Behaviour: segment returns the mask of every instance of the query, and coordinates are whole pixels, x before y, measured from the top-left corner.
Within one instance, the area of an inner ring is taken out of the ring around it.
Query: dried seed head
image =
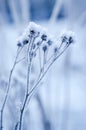
[[[42,48],[45,53],[48,49],[48,47],[45,43]]]
[[[62,36],[62,43],[67,42],[68,42],[68,38],[66,36]]]
[[[47,35],[45,34],[44,33],[41,37],[42,40],[45,41],[47,40]]]
[[[58,51],[58,47],[55,47],[54,50],[55,55]]]
[[[51,46],[53,42],[50,40],[48,40],[47,43],[50,47]]]
[[[20,42],[18,43],[17,44],[18,47],[22,47],[22,45]]]
[[[72,36],[69,37],[69,42],[70,44],[75,42],[74,41],[74,40]]]
[[[26,39],[23,41],[23,45],[29,44],[27,43],[30,42]]]
[[[74,38],[74,32],[70,31],[66,31],[68,32],[64,32],[61,37],[62,41],[62,43],[64,43],[69,44],[74,43],[75,39],[74,41],[75,36]]]
[[[42,27],[38,25],[33,22],[30,22],[26,30],[24,31],[26,32],[28,36],[34,37],[38,37],[40,33],[41,28]]]
[[[41,42],[39,40],[37,43],[37,46],[40,46]]]
[[[26,34],[27,33],[23,33],[17,40],[17,44],[18,42],[17,46],[21,47],[29,43],[29,40]]]

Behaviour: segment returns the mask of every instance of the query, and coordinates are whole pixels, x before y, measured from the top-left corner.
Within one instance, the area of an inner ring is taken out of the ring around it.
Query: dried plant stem
[[[33,93],[38,86],[41,81],[49,69],[52,65],[64,52],[68,47],[70,44],[66,45],[64,49],[55,57],[53,58],[55,59],[50,59],[50,63],[49,64],[44,70],[43,72],[42,70],[38,77],[37,81],[34,86],[30,89],[30,72],[32,63],[32,59],[31,54],[33,46],[34,40],[33,38],[30,42],[31,47],[30,45],[29,48],[29,50],[27,50],[27,59],[28,63],[27,74],[27,87],[24,101],[22,107],[21,112],[20,110],[19,124],[19,130],[22,130],[22,125],[24,113],[25,107],[26,109],[26,104],[28,104],[31,98]],[[39,54],[40,56],[40,53]]]
[[[68,48],[69,44],[65,47],[65,48],[60,54],[56,56],[54,60],[52,61],[51,62],[47,68],[40,77],[36,84],[34,86],[30,91],[28,94],[30,96],[39,84],[47,72],[55,61],[64,53],[67,48]]]
[[[25,56],[24,58],[22,58],[15,63],[18,63],[22,61],[25,60]]]
[[[30,62],[28,66],[27,79],[27,89],[24,102],[21,110],[19,122],[19,130],[23,129],[22,128],[22,123],[24,111],[28,98],[29,85],[30,79],[30,74],[31,62]]]
[[[30,62],[28,66],[27,79],[27,89],[24,102],[21,110],[19,122],[19,130],[23,129],[22,128],[22,123],[24,111],[28,98],[29,95],[28,94],[30,81],[30,74],[31,62]]]
[[[24,111],[28,98],[28,94],[26,94],[25,98],[22,109],[21,110],[19,122],[19,130],[23,129],[22,128],[22,123]]]
[[[15,67],[17,63],[17,59],[19,54],[21,50],[19,50],[19,47],[17,53],[14,64],[10,72],[8,84],[6,94],[2,105],[1,112],[1,120],[0,121],[1,123],[0,130],[4,129],[3,128],[3,116],[4,110],[6,103],[8,97],[11,84],[12,75],[14,71]],[[21,49],[22,49],[22,48],[21,47]]]
[[[44,72],[41,73],[43,74],[39,74],[39,77],[36,83],[33,88],[29,91],[27,99],[28,101],[27,105],[28,104],[29,104],[31,98],[34,92],[40,83],[41,81],[44,77],[54,62],[62,55],[69,46],[69,43],[61,53],[58,54],[60,55],[57,55],[55,59],[52,61],[51,62]]]
[[[41,70],[41,56],[40,47],[39,49],[39,60],[40,72]]]
[[[27,92],[26,94],[23,106],[21,111],[20,118],[19,130],[21,130],[22,126],[22,121],[25,107],[27,103],[28,100],[28,104],[30,100],[33,94],[33,93],[43,78],[49,69],[52,65],[64,52],[68,47],[70,45],[67,45],[63,51],[57,56],[56,57],[49,65],[45,71],[44,71],[42,75],[40,75],[38,80],[37,81],[37,82],[34,86],[29,92],[27,90],[28,94]],[[30,66],[31,64],[27,67],[29,67],[29,69],[28,69],[30,73]],[[29,77],[29,72],[28,74],[28,79]],[[28,85],[30,84],[26,85],[29,87]],[[28,81],[27,83],[29,83]]]
[[[33,45],[34,39],[30,39],[32,40],[30,42],[31,46],[28,46],[27,53],[27,60],[28,64],[27,73],[27,88],[24,101],[23,104],[20,114],[19,125],[19,130],[23,129],[22,128],[22,124],[24,111],[28,98],[29,94],[28,96],[28,92],[30,88],[29,89],[30,85],[29,87],[30,81],[30,73],[32,60],[30,56],[31,56],[31,53]],[[29,56],[28,54],[29,52]],[[31,45],[31,43],[32,43],[32,44]]]
[[[13,130],[17,130],[19,122],[17,122],[15,126],[15,129]]]
[[[45,65],[47,65],[54,57],[54,55],[51,55],[49,59],[46,61]],[[59,52],[63,44],[61,41],[61,43],[59,47],[58,50]]]

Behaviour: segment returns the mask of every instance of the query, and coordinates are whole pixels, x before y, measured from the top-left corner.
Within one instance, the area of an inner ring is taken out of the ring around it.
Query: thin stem
[[[49,65],[45,71],[42,75],[42,77],[40,73],[37,81],[37,82],[34,86],[29,92],[27,98],[28,102],[27,105],[29,103],[34,91],[35,91],[35,90],[40,83],[42,79],[43,79],[47,72],[55,61],[63,54],[68,47],[70,45],[67,45],[63,51],[58,55],[55,57],[55,58]],[[19,130],[21,130],[20,128]]]
[[[43,78],[52,65],[59,57],[63,54],[68,47],[70,45],[67,45],[63,51],[58,55],[56,57],[49,65],[45,71],[39,79],[37,83],[35,85],[30,91],[28,94],[29,95],[31,95],[36,88],[39,84],[40,82]]]
[[[42,68],[41,65],[41,56],[40,47],[39,49],[39,61],[40,71],[40,73]]]
[[[52,54],[48,60],[47,60],[46,64],[55,56],[53,55]],[[63,44],[61,41],[60,47],[59,45],[58,51],[58,53],[61,48]]]
[[[27,76],[27,93],[28,95],[30,81],[30,72],[31,68],[32,60],[31,54],[34,43],[35,38],[32,39],[31,37],[31,41],[29,42],[31,42],[31,46],[30,50],[29,49],[28,47],[27,53],[28,58],[27,56],[28,61],[28,65]],[[29,55],[28,57],[28,53],[29,53]],[[29,52],[28,51],[31,51]]]
[[[54,55],[51,55],[51,56],[47,61],[45,65],[47,65],[54,57]],[[58,49],[58,53],[59,52],[63,44],[64,43],[61,43]]]
[[[28,97],[29,84],[30,80],[29,82],[30,78],[29,74],[30,75],[31,62],[29,62],[27,74],[27,88],[24,102],[21,110],[19,122],[19,130],[23,129],[22,128],[22,123],[24,111],[25,107]]]
[[[21,110],[19,122],[19,130],[23,129],[22,128],[22,123],[23,119],[24,111],[28,98],[29,94],[28,96],[28,92],[30,88],[29,89],[30,81],[30,72],[31,68],[32,60],[31,54],[34,42],[35,38],[32,39],[31,37],[30,44],[31,46],[28,47],[27,52],[27,59],[28,63],[27,76],[27,88],[24,102]],[[29,54],[29,55],[28,56],[28,54]]]
[[[44,54],[43,59],[44,57],[43,62],[43,72],[45,67],[45,66],[47,62],[46,63],[47,57],[47,52],[44,52],[43,56]]]
[[[6,103],[9,93],[11,82],[13,72],[16,65],[16,62],[19,54],[22,48],[19,50],[19,47],[17,53],[14,63],[14,64],[10,72],[9,78],[8,85],[5,97],[3,103],[1,110],[1,130],[3,129],[3,114]]]
[[[62,41],[58,49],[59,50],[60,50],[63,44],[63,43]]]
[[[42,46],[43,41],[43,39],[40,43],[40,45],[35,49],[34,53],[36,53],[38,49],[40,49],[41,44]]]
[[[37,81],[37,82],[31,90],[29,91],[28,96],[29,99],[26,100],[28,100],[28,104],[29,103],[34,91],[35,91],[35,90],[40,83],[42,79],[43,79],[47,72],[55,61],[62,55],[69,46],[71,44],[68,44],[60,54],[55,57],[55,58],[49,65],[45,71],[42,75],[42,77],[40,73],[39,75],[39,77]]]
[[[17,130],[18,128],[18,126],[19,122],[17,122],[15,126],[15,129],[13,130]]]
[[[24,60],[25,58],[26,57],[22,58],[19,60],[15,62],[18,63]]]
[[[61,53],[53,59],[53,60],[49,65],[45,71],[44,71],[42,75],[43,76],[39,75],[39,80],[38,78],[37,82],[31,90],[26,94],[25,99],[23,106],[21,110],[20,119],[19,130],[23,129],[22,128],[22,123],[24,111],[27,101],[28,101],[28,104],[30,100],[32,96],[32,95],[36,88],[39,84],[49,69],[52,65],[64,52],[68,47],[70,45],[67,45]],[[27,83],[28,83],[28,82],[27,81]],[[27,84],[27,86],[28,86],[28,85]]]
[[[27,77],[27,94],[29,90],[30,77],[30,74],[31,64],[31,60],[28,66]]]
[[[24,111],[28,98],[28,94],[26,94],[25,100],[23,106],[21,110],[20,119],[19,126],[19,130],[23,129],[22,128],[22,123]]]

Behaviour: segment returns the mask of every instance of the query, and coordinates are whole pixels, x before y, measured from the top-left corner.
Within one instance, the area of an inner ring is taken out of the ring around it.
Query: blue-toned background
[[[12,67],[16,53],[17,48],[16,45],[16,41],[17,37],[21,34],[30,21],[34,21],[41,25],[45,27],[57,38],[60,33],[65,29],[71,30],[75,32],[76,36],[76,43],[69,48],[56,62],[51,68],[42,82],[39,89],[37,91],[34,96],[31,100],[29,105],[26,111],[25,116],[23,123],[23,130],[86,130],[86,72],[86,0],[0,0],[0,109],[2,104],[6,90],[6,88],[11,67]],[[13,76],[12,86],[5,110],[4,117],[4,130],[14,130],[15,123],[18,118],[19,109],[23,100],[24,96],[26,79],[25,75],[26,71],[24,62],[17,67],[15,72]],[[36,76],[36,72],[33,66],[33,76],[32,83],[35,75]]]

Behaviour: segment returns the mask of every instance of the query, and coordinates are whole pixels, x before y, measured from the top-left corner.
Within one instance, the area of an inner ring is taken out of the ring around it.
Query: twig
[[[32,60],[31,54],[33,46],[33,45],[35,38],[32,39],[31,37],[30,45],[32,45],[28,48],[27,53],[28,69],[27,72],[27,88],[24,102],[21,110],[19,122],[19,130],[23,129],[22,128],[22,123],[24,111],[28,98],[29,95],[28,94],[30,81],[30,73]],[[30,52],[28,52],[28,51],[29,51]],[[29,56],[28,54],[29,53]]]
[[[40,82],[43,78],[52,65],[59,57],[63,54],[68,47],[70,45],[67,45],[63,51],[57,56],[56,57],[49,65],[45,71],[40,78],[33,88],[32,88],[28,94],[30,96],[39,84]]]
[[[42,75],[43,76],[39,75],[39,79],[38,79],[36,84],[34,86],[29,92],[27,95],[26,103],[28,100],[28,104],[27,102],[28,105],[30,101],[32,96],[33,96],[33,92],[35,91],[37,87],[40,83],[42,79],[43,79],[47,72],[55,61],[62,55],[69,46],[71,44],[68,44],[62,52],[57,56],[56,57],[49,65],[45,71]],[[19,128],[19,130],[20,130],[20,129]]]
[[[41,56],[40,47],[39,49],[39,61],[40,71],[40,73],[42,68],[41,65]]]
[[[21,130],[22,127],[22,123],[24,111],[28,97],[28,94],[26,94],[25,99],[23,106],[21,110],[19,122],[19,130]]]
[[[19,60],[15,62],[18,63],[24,60],[25,58],[26,57],[22,58]]]
[[[35,90],[40,83],[42,79],[43,79],[47,72],[55,61],[62,55],[69,46],[71,44],[68,44],[62,52],[58,55],[56,57],[49,65],[45,71],[42,75],[43,76],[39,75],[39,79],[38,79],[36,84],[34,86],[29,92],[27,96],[28,103],[29,103],[34,91],[35,91]]]
[[[19,122],[17,122],[15,126],[15,130],[19,129],[18,128],[18,126]]]
[[[19,51],[19,47],[17,53],[14,63],[14,64],[10,72],[9,78],[7,91],[5,96],[1,110],[1,129],[0,130],[4,129],[3,128],[3,114],[6,103],[9,93],[11,82],[13,72],[15,67],[17,63],[18,62],[16,62],[19,55],[22,49],[22,47]]]
[[[45,65],[47,65],[54,57],[54,55],[51,55],[49,59],[46,61]],[[63,42],[61,42],[60,47],[59,45],[58,52],[59,52],[63,44]]]

